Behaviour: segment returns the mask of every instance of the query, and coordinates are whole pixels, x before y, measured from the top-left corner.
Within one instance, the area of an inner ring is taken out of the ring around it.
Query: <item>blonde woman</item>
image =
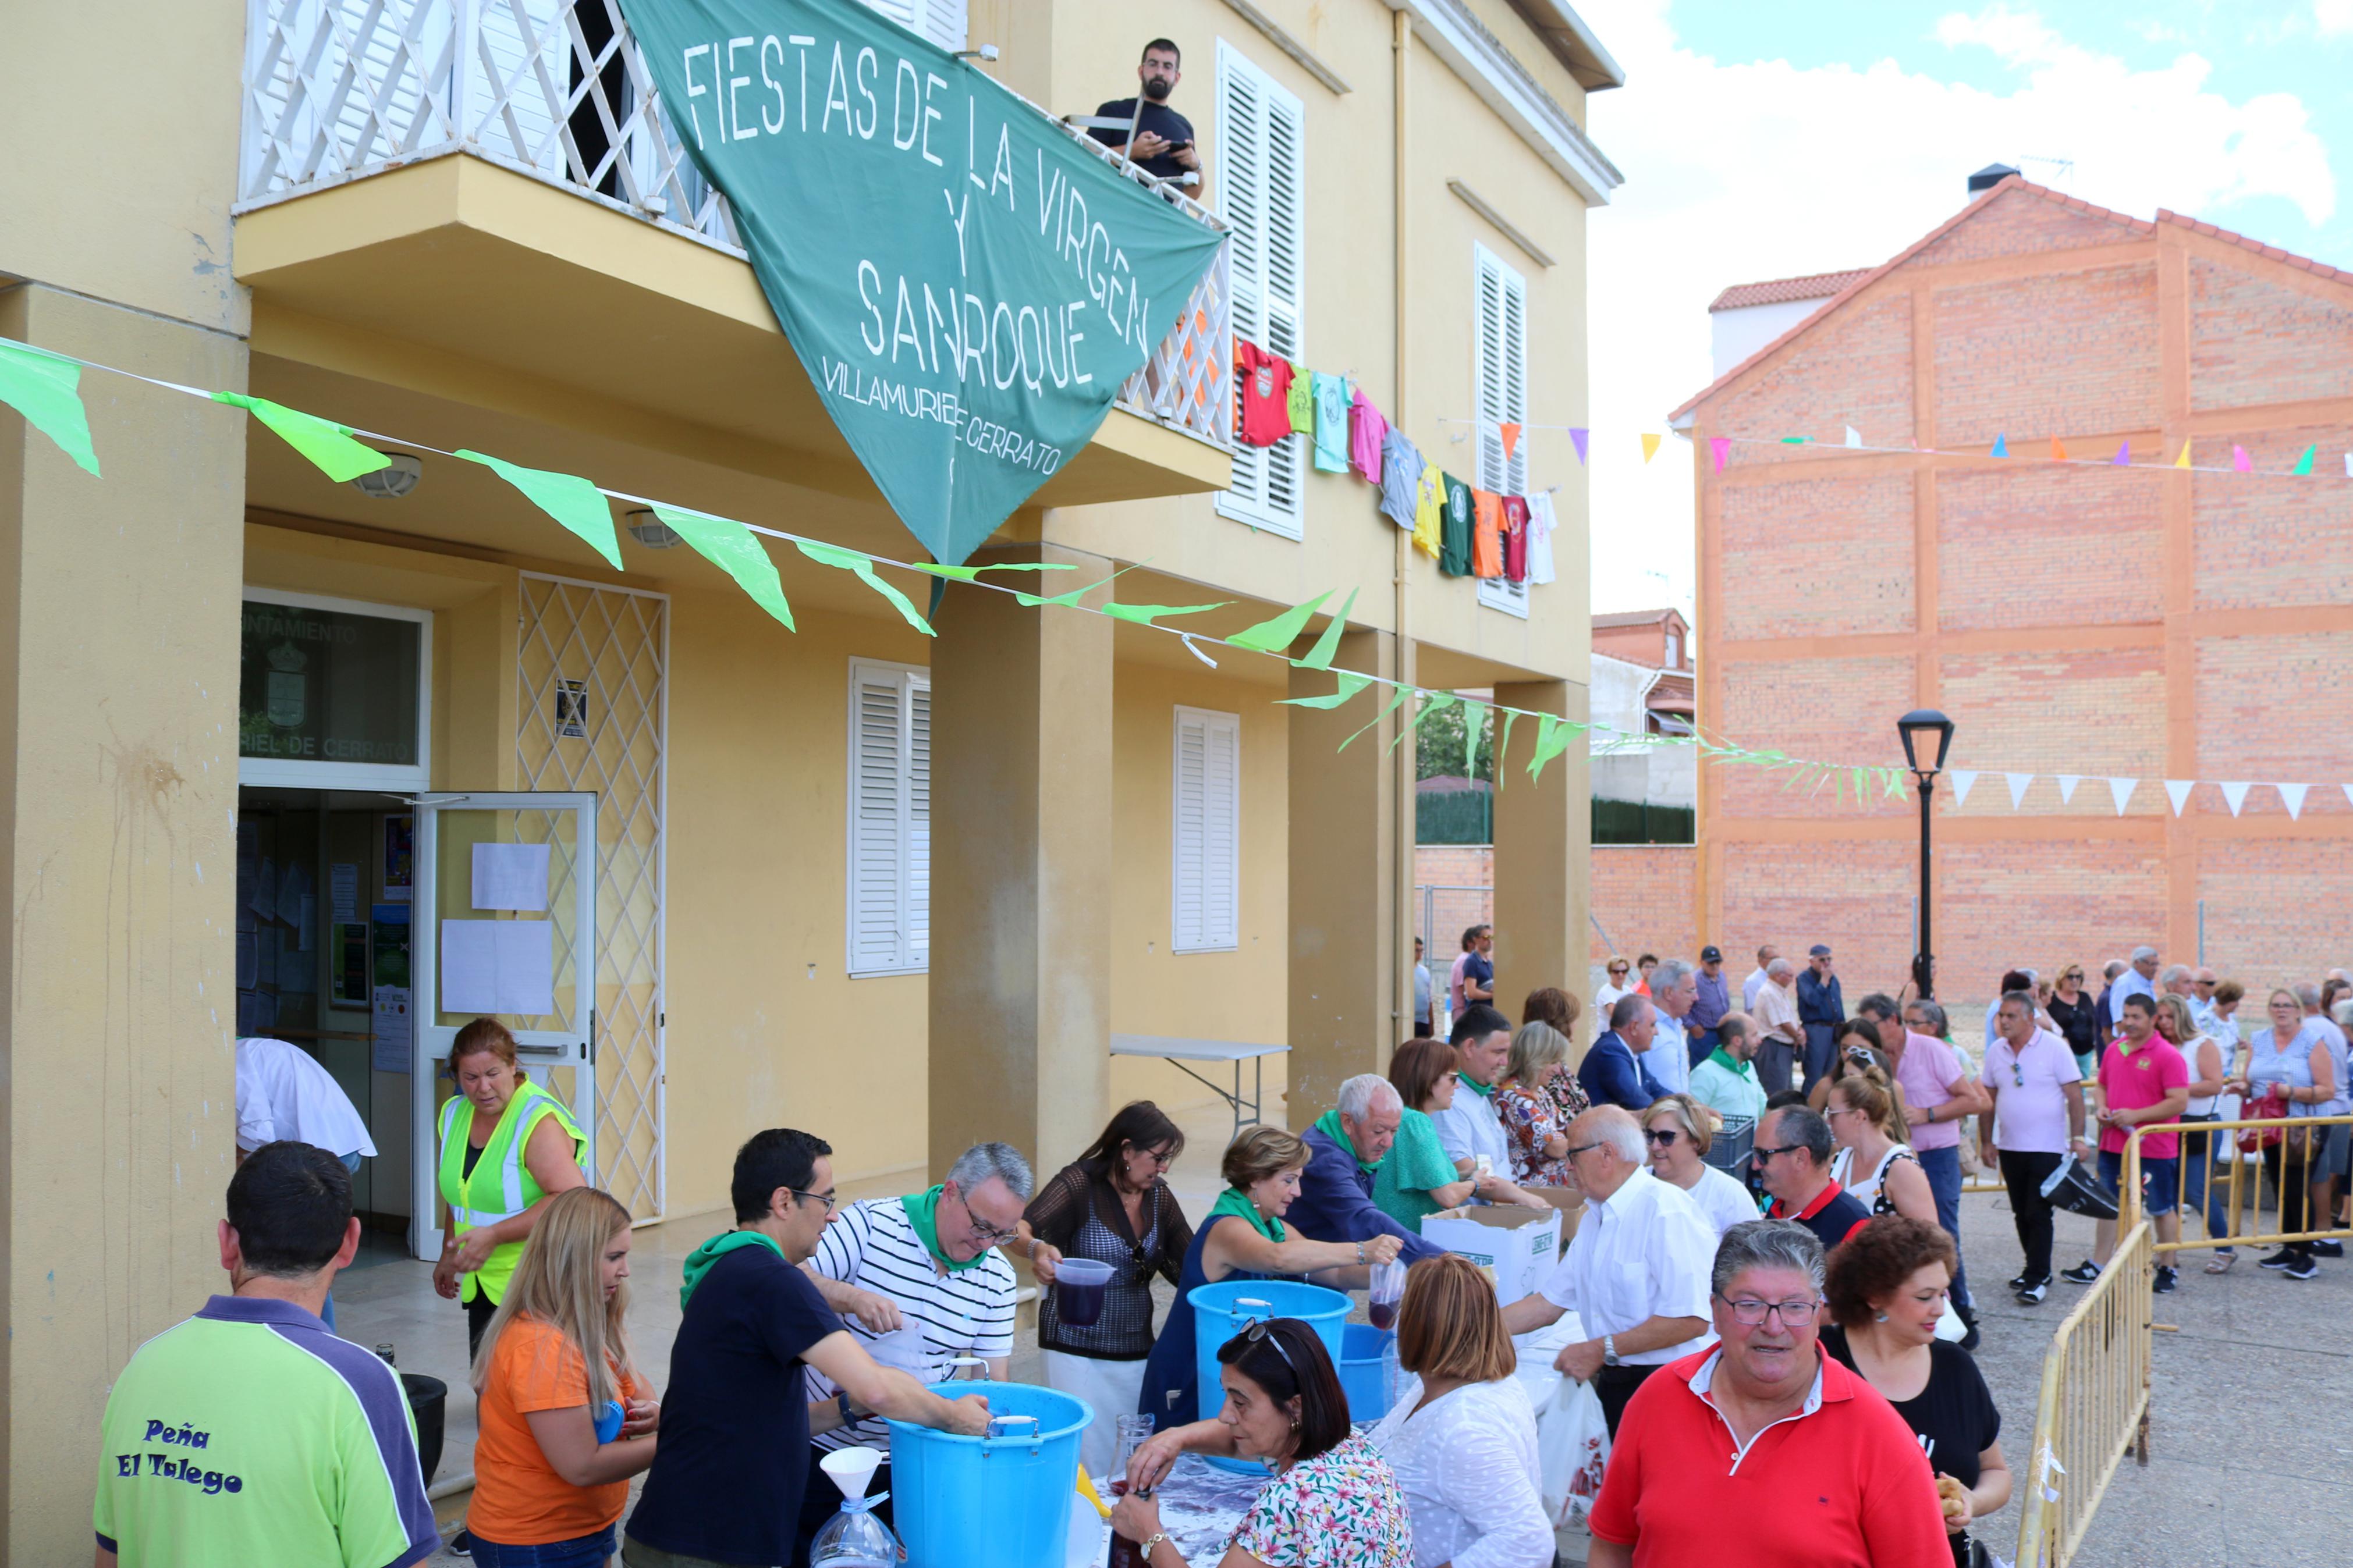
[[[1719,1238],[1735,1225],[1759,1218],[1758,1205],[1741,1183],[1704,1161],[1715,1137],[1715,1119],[1709,1110],[1687,1094],[1671,1094],[1656,1101],[1641,1115],[1648,1158],[1654,1175],[1687,1193]]]
[[[1514,1035],[1504,1078],[1497,1088],[1494,1103],[1508,1141],[1514,1183],[1521,1186],[1567,1186],[1574,1184],[1567,1163],[1568,1118],[1561,1115],[1552,1085],[1567,1072],[1568,1038],[1547,1022],[1525,1023]]]
[[[1228,1186],[1204,1216],[1186,1254],[1173,1305],[1147,1359],[1138,1410],[1154,1417],[1159,1432],[1193,1425],[1198,1418],[1196,1321],[1188,1294],[1198,1287],[1224,1280],[1307,1277],[1316,1283],[1338,1289],[1363,1289],[1368,1282],[1368,1265],[1395,1261],[1404,1244],[1397,1235],[1377,1235],[1359,1243],[1312,1241],[1287,1229],[1282,1217],[1296,1199],[1311,1151],[1302,1139],[1281,1128],[1261,1125],[1243,1130],[1229,1146],[1220,1167]]]
[[[474,1457],[476,1489],[467,1517],[474,1561],[489,1568],[506,1563],[542,1568],[605,1568],[632,1478],[654,1461],[659,1407],[635,1363],[626,1326],[631,1237],[629,1212],[607,1193],[583,1185],[546,1199],[475,1358],[470,1380],[478,1396],[479,1434]],[[623,1412],[617,1434],[606,1437],[597,1424],[615,1402]]]
[[[1831,1178],[1875,1214],[1897,1214],[1930,1224],[1938,1223],[1934,1194],[1914,1151],[1900,1136],[1904,1126],[1895,1105],[1894,1092],[1883,1070],[1874,1064],[1831,1081],[1825,1115],[1837,1148],[1831,1169]]]

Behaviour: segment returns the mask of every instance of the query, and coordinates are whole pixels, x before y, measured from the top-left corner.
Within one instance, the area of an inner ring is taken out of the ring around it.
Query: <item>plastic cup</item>
[[[1099,1321],[1104,1301],[1105,1289],[1114,1272],[1110,1266],[1095,1260],[1067,1257],[1056,1267],[1056,1310],[1061,1321],[1072,1327],[1092,1327]]]

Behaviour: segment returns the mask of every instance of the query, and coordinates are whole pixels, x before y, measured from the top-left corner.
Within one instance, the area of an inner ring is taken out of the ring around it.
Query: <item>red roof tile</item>
[[[1710,312],[1833,297],[1872,270],[1868,268],[1732,286],[1725,289],[1708,307]]]

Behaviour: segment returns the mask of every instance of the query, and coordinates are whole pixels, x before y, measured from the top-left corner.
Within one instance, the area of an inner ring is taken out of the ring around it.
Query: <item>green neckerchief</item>
[[[681,1310],[714,1263],[725,1254],[754,1245],[765,1245],[774,1251],[781,1261],[785,1259],[781,1246],[772,1237],[760,1231],[738,1229],[715,1236],[691,1253],[684,1264],[684,1279],[680,1295]]]
[[[1457,1078],[1459,1084],[1469,1087],[1475,1093],[1483,1099],[1491,1099],[1495,1091],[1495,1086],[1481,1083],[1463,1073],[1458,1071]]]
[[[1204,1228],[1220,1215],[1240,1216],[1269,1241],[1280,1243],[1285,1239],[1285,1229],[1280,1217],[1262,1215],[1241,1189],[1229,1186],[1216,1201],[1204,1223]]]
[[[911,1225],[932,1258],[951,1272],[959,1272],[977,1267],[987,1259],[990,1249],[985,1248],[971,1259],[960,1261],[946,1257],[938,1239],[936,1226],[936,1207],[944,1188],[942,1184],[933,1186],[923,1193],[904,1195],[901,1201]]]
[[[1727,1071],[1739,1078],[1747,1078],[1753,1076],[1752,1064],[1736,1061],[1719,1046],[1711,1052],[1707,1061],[1720,1065]]]
[[[1366,1162],[1357,1155],[1355,1146],[1343,1129],[1339,1111],[1335,1109],[1327,1111],[1314,1123],[1313,1130],[1322,1132],[1355,1158],[1361,1170],[1377,1171],[1381,1162]]]

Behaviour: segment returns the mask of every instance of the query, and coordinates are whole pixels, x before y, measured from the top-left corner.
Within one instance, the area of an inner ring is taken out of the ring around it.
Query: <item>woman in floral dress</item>
[[[1575,1185],[1567,1157],[1568,1121],[1549,1089],[1567,1073],[1568,1038],[1547,1023],[1524,1024],[1514,1035],[1505,1074],[1493,1099],[1510,1146],[1513,1182],[1523,1187]]]
[[[1217,1568],[1413,1568],[1409,1510],[1391,1468],[1366,1437],[1352,1434],[1346,1400],[1323,1342],[1308,1325],[1294,1319],[1277,1319],[1245,1329],[1217,1352],[1226,1400],[1218,1416],[1154,1435],[1128,1460],[1128,1491],[1115,1505],[1111,1524],[1123,1538],[1141,1545],[1140,1560],[1150,1568],[1191,1568],[1163,1529],[1154,1491],[1183,1452],[1261,1460],[1277,1473],[1261,1490]]]
[[[1573,1047],[1577,1024],[1582,1010],[1578,998],[1555,987],[1544,987],[1529,994],[1524,1006],[1522,1024],[1544,1022],[1558,1031]],[[1573,1069],[1555,1074],[1545,1086],[1545,1092],[1552,1100],[1559,1126],[1563,1128],[1590,1106],[1590,1100]]]

